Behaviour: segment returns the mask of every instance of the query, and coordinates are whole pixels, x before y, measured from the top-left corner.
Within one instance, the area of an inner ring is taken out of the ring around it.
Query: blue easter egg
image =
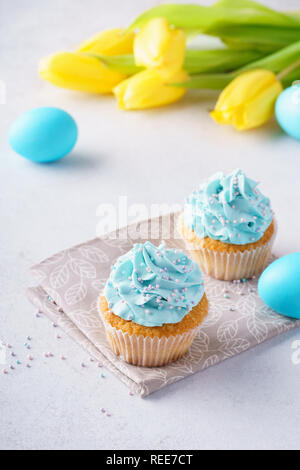
[[[258,292],[264,302],[272,309],[278,313],[291,317],[299,319],[300,317],[300,252],[296,252],[285,256],[278,259],[269,265],[262,274],[258,282]]]
[[[275,106],[275,114],[278,122],[282,129],[290,136],[300,140],[300,84],[295,84],[290,87],[286,89],[281,93],[277,99]]]
[[[20,155],[34,162],[51,162],[64,157],[71,151],[77,141],[78,133],[77,125],[72,117],[65,111],[61,109],[53,107],[42,107],[33,109],[24,113],[18,117],[11,127],[9,133],[9,142],[12,148]]]

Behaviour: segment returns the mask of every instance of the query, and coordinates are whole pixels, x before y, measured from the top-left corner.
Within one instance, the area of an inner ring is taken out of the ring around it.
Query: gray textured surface
[[[87,97],[54,88],[40,81],[36,72],[37,59],[51,52],[73,46],[92,33],[103,28],[127,23],[139,12],[156,2],[147,0],[123,1],[86,0],[14,1],[2,0],[0,5],[1,65],[0,78],[7,83],[7,104],[0,106],[1,132],[0,150],[1,160],[1,272],[0,339],[11,342],[20,358],[26,357],[23,344],[28,333],[33,336],[32,353],[36,358],[30,371],[23,365],[7,376],[0,375],[0,448],[36,449],[55,448],[160,448],[299,448],[299,401],[300,367],[291,364],[292,342],[299,339],[299,332],[295,331],[155,394],[144,400],[129,396],[124,387],[110,373],[102,380],[93,364],[83,370],[80,365],[87,355],[65,336],[59,343],[55,337],[56,332],[45,318],[35,319],[32,307],[25,298],[25,290],[30,282],[28,275],[29,266],[59,250],[94,236],[97,222],[96,209],[101,202],[117,202],[117,196],[127,194],[129,203],[178,202],[205,177],[215,171],[239,166],[262,182],[262,189],[272,200],[279,226],[275,250],[278,255],[299,250],[299,222],[297,218],[299,199],[299,144],[280,133],[274,123],[248,134],[238,134],[230,129],[216,126],[206,115],[213,102],[213,96],[187,97],[177,105],[144,113],[121,113],[111,97]],[[60,106],[72,113],[79,125],[80,137],[76,148],[70,157],[56,164],[43,166],[31,164],[13,153],[7,145],[7,129],[19,113],[40,105]],[[43,351],[52,351],[56,356],[50,361],[42,357]],[[299,1],[285,1],[286,8],[296,9]],[[101,406],[113,413],[110,418],[101,414]],[[64,362],[58,358],[61,351],[69,358]],[[279,6],[281,2],[269,0],[268,4]]]

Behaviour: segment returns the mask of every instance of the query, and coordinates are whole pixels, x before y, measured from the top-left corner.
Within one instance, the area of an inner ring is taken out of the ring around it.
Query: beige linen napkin
[[[82,347],[109,369],[135,393],[143,397],[166,386],[236,355],[266,340],[296,327],[300,326],[300,320],[292,320],[279,315],[268,308],[260,299],[257,292],[257,281],[253,280],[237,284],[220,281],[204,276],[205,289],[209,302],[209,313],[189,351],[185,356],[176,362],[163,367],[153,368],[136,367],[126,363],[112,352],[106,340],[104,328],[97,311],[98,297],[109,274],[111,266],[118,257],[130,249],[135,242],[149,240],[158,245],[164,238],[168,247],[186,249],[176,230],[176,214],[172,214],[131,225],[105,237],[92,240],[59,253],[34,266],[31,271],[39,286],[29,288],[27,293],[31,302],[45,313],[51,320],[57,324]]]

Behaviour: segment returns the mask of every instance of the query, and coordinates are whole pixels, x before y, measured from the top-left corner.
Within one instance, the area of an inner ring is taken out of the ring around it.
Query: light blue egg
[[[300,318],[300,252],[296,252],[285,256],[278,259],[269,265],[262,274],[258,283],[258,290],[259,294],[263,300],[270,308],[279,313],[294,318]]]
[[[276,102],[275,107],[275,114],[278,122],[282,129],[290,136],[300,140],[300,84],[295,84],[290,87],[284,90],[279,96]]]
[[[64,157],[71,151],[77,141],[78,133],[77,125],[71,115],[61,109],[53,107],[42,107],[33,109],[24,113],[18,117],[11,127],[9,133],[9,142],[11,146],[17,153],[30,160],[36,162],[51,162]]]

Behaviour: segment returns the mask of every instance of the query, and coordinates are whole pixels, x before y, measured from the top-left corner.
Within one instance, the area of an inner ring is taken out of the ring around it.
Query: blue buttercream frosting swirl
[[[218,173],[209,178],[205,183],[200,186],[199,190],[194,192],[186,198],[183,215],[184,224],[193,231],[194,231],[199,238],[209,237],[216,240],[231,244],[243,245],[258,241],[262,236],[271,223],[273,218],[273,213],[270,206],[270,200],[263,195],[257,187],[258,183],[247,177],[239,168],[228,175],[222,173]]]
[[[124,319],[145,326],[162,326],[163,324],[178,323],[189,313],[191,309],[199,303],[204,294],[204,289],[201,272],[198,264],[193,261],[182,251],[175,249],[167,249],[163,242],[158,248],[148,241],[143,244],[137,244],[127,253],[119,258],[113,267],[104,289],[104,294],[110,310],[115,314]]]

